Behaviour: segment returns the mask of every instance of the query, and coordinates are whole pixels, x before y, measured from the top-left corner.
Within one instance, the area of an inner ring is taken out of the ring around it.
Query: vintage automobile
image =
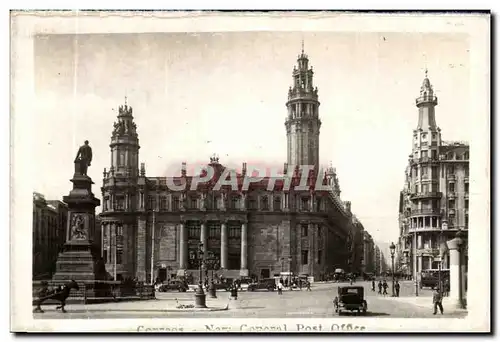
[[[338,286],[338,294],[333,301],[336,313],[340,314],[345,311],[349,311],[351,312],[355,311],[365,313],[367,312],[367,303],[364,297],[364,288],[361,286]]]
[[[261,289],[265,289],[269,291],[274,291],[276,287],[276,282],[274,278],[264,278],[266,279],[262,279],[257,283],[253,283],[248,285],[248,287],[247,291],[253,291]]]
[[[173,280],[165,284],[163,284],[158,287],[157,291],[161,292],[174,291],[182,292],[186,292],[188,289],[184,282],[177,280]]]
[[[432,289],[438,286],[439,280],[440,279],[442,283],[449,282],[449,277],[450,275],[449,270],[441,270],[441,274],[439,276],[439,270],[426,270],[421,272],[421,279],[419,285],[420,289],[427,288],[425,287]]]

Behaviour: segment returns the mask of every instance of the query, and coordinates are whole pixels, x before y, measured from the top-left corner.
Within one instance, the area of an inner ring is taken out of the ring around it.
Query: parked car
[[[240,279],[240,290],[248,290],[249,285],[253,283],[252,279],[250,278],[244,278]]]
[[[167,283],[168,284],[163,284],[158,287],[158,291],[160,292],[175,291],[182,292],[186,292],[188,288],[187,285],[183,282],[178,280],[174,280]]]
[[[248,285],[248,291],[253,291],[261,289],[265,289],[269,291],[274,291],[276,288],[276,282],[274,278],[265,278],[256,283],[252,283]]]
[[[439,276],[439,271],[433,270],[426,270],[421,272],[421,278],[419,286],[421,289],[426,287],[431,289],[437,287],[439,283],[439,278],[443,284],[445,282],[448,280],[449,282],[449,270],[442,270],[440,275]]]
[[[338,294],[335,298],[333,302],[334,302],[335,312],[340,315],[343,311],[349,311],[351,312],[355,311],[365,313],[367,312],[367,303],[364,297],[364,287],[360,286],[338,286]]]

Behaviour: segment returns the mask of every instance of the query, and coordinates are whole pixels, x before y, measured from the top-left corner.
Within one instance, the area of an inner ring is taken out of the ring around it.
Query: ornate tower
[[[319,134],[321,123],[318,114],[318,110],[320,103],[318,100],[318,90],[314,87],[313,80],[313,69],[308,64],[308,56],[304,53],[303,42],[302,49],[297,61],[298,65],[293,68],[293,86],[289,87],[287,105],[288,113],[285,123],[287,134],[287,159],[288,165],[314,165],[316,173],[319,166]]]
[[[441,143],[441,139],[440,128],[436,126],[435,111],[435,107],[438,103],[438,99],[434,94],[433,88],[428,78],[427,71],[426,69],[424,79],[420,91],[420,96],[416,100],[416,105],[419,112],[417,128],[413,131],[413,146],[412,150],[414,154],[420,154],[416,157],[432,157],[433,159],[437,159],[438,153],[438,148]]]
[[[102,249],[101,254],[105,261],[107,271],[116,279],[127,276],[135,277],[135,259],[133,247],[136,238],[135,234],[137,222],[138,203],[137,186],[139,174],[138,160],[139,150],[139,140],[132,114],[132,109],[125,101],[124,105],[119,106],[117,120],[114,124],[114,128],[112,132],[110,147],[111,151],[111,165],[109,171],[104,168],[102,193],[103,197],[103,210],[101,215],[102,243]]]
[[[435,109],[438,101],[428,77],[426,69],[425,76],[420,91],[419,97],[416,98],[416,105],[418,109],[418,122],[417,127],[413,132],[412,153],[409,157],[410,201],[410,232],[414,232],[412,245],[424,250],[415,255],[414,270],[415,274],[419,274],[420,270],[432,268],[432,261],[435,256],[433,251],[427,247],[436,245],[439,241],[439,231],[442,224],[441,219],[441,212],[440,171],[439,152],[441,144],[441,138],[440,129],[436,126]]]

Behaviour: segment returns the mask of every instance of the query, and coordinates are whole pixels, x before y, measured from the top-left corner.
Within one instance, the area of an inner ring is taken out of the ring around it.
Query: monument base
[[[75,248],[71,245],[66,245],[65,249],[58,257],[56,264],[56,271],[52,279],[55,281],[70,281],[68,280],[82,281],[105,280],[106,278],[105,270],[100,269],[103,265],[99,265],[99,261],[93,254],[89,245],[86,249]]]

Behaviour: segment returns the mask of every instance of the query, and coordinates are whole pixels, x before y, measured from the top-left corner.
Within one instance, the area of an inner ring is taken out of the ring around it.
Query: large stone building
[[[131,107],[126,104],[119,107],[119,113],[111,137],[111,164],[109,170],[104,169],[102,190],[103,206],[101,216],[103,248],[102,252],[108,272],[116,278],[135,277],[142,281],[163,280],[172,275],[197,277],[196,252],[202,242],[204,252],[211,251],[219,259],[221,270],[217,273],[229,278],[244,276],[268,277],[283,271],[306,274],[319,278],[337,268],[362,270],[363,227],[351,212],[351,203],[340,200],[340,191],[335,169],[329,166],[325,172],[319,172],[319,131],[320,127],[318,91],[313,82],[313,72],[303,51],[298,57],[298,64],[293,70],[293,84],[288,91],[286,127],[287,147],[287,161],[281,171],[291,178],[268,176],[258,182],[252,182],[246,190],[243,185],[249,176],[246,163],[238,171],[225,168],[214,155],[207,164],[214,172],[209,182],[197,183],[200,174],[188,175],[186,162],[182,164],[179,174],[168,177],[147,177],[144,162],[139,166],[139,139]],[[315,170],[304,175],[294,165],[313,165]],[[236,188],[227,184],[217,188],[219,180],[227,180],[228,175]],[[304,189],[296,189],[303,175],[308,186]],[[201,177],[208,176],[208,168],[202,171]],[[172,190],[183,183],[182,191]],[[319,183],[325,189],[317,189]]]
[[[33,279],[50,279],[55,269],[55,264],[58,254],[65,242],[65,232],[68,208],[63,202],[55,200],[46,200],[42,194],[35,192],[33,194],[33,223],[32,236],[33,247],[32,262],[33,266],[32,273]]]
[[[447,142],[442,140],[441,129],[436,125],[435,108],[438,102],[426,73],[416,104],[418,111],[418,123],[412,138],[412,152],[409,156],[409,161],[405,173],[406,177],[404,189],[400,192],[399,219],[400,234],[398,246],[400,269],[413,276],[416,268],[417,276],[424,270],[436,270],[439,266],[436,257],[440,255],[439,249],[442,243],[453,238],[459,229],[467,233],[468,229],[469,185],[469,147],[467,143],[461,142]],[[449,256],[445,255],[442,264],[442,269],[449,269]]]
[[[376,267],[375,252],[376,246],[371,235],[366,231],[364,231],[363,236],[363,253],[364,273],[370,273],[374,274],[376,271]]]

